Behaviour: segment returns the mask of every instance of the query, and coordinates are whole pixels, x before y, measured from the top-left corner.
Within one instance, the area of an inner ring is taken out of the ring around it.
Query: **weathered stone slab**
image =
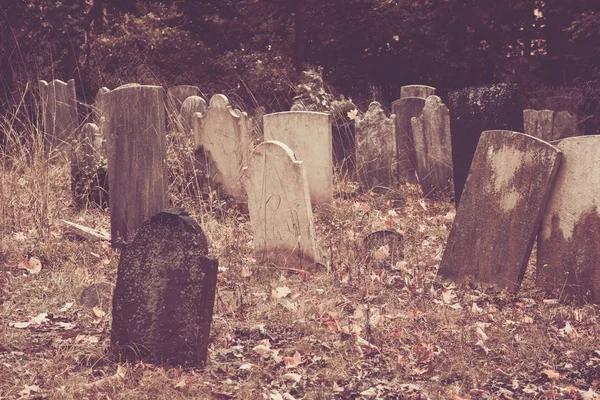
[[[474,280],[480,283],[516,290],[520,286],[531,251],[561,158],[559,150],[543,141],[524,134],[507,131],[486,131],[481,136],[465,188],[463,197],[459,205],[439,270],[439,275],[454,281]]]
[[[257,146],[252,153],[248,167],[245,171],[245,184],[248,196],[248,206],[253,230],[254,248],[258,258],[281,265],[290,263],[311,264],[321,261],[317,246],[307,179],[303,161],[297,161],[291,149],[283,143],[276,141],[267,141]]]
[[[524,128],[525,133],[549,142],[578,135],[577,124],[576,118],[567,112],[563,111],[558,112],[550,110],[538,110],[527,109],[523,110]]]
[[[101,87],[98,91],[94,99],[94,103],[92,107],[93,113],[93,120],[99,127],[101,124],[101,119],[103,115],[103,110],[102,95],[111,91],[105,87]]]
[[[554,144],[563,154],[563,159],[542,221],[537,244],[536,283],[549,293],[562,299],[569,298],[584,302],[600,303],[600,169],[600,136],[580,136],[561,140]]]
[[[291,111],[264,115],[263,120],[265,141],[279,141],[286,144],[294,153],[298,160],[304,161],[309,188],[310,197],[312,204],[333,204],[333,175],[332,152],[332,132],[329,114],[309,111]]]
[[[72,79],[66,83],[60,80],[55,80],[49,83],[43,80],[39,80],[39,86],[41,98],[42,125],[42,129],[44,133],[44,141],[49,145],[55,147],[69,142],[77,136],[77,131],[79,126],[75,85],[75,81]]]
[[[182,105],[187,98],[192,96],[196,96],[200,97],[202,95],[201,90],[197,86],[187,85],[180,85],[176,86],[170,87],[169,86],[168,91],[169,98],[173,100],[176,107],[175,111],[179,112]]]
[[[193,117],[196,112],[203,114],[207,111],[207,103],[202,97],[198,96],[190,96],[184,100],[181,106],[180,117],[180,121],[185,133],[191,132],[193,128]]]
[[[486,130],[505,130],[523,132],[523,97],[519,86],[512,84],[494,84],[486,86],[469,87],[450,92],[448,98],[448,106],[450,110],[452,143],[455,196],[456,203],[458,204],[481,133]]]
[[[396,100],[392,104],[392,112],[396,115],[395,124],[397,155],[398,176],[400,181],[412,183],[417,183],[416,172],[417,162],[411,123],[411,118],[420,116],[425,105],[425,98],[408,97]]]
[[[215,176],[215,181],[221,184],[225,194],[241,199],[245,194],[241,180],[242,170],[247,164],[250,152],[250,139],[247,113],[232,109],[226,96],[220,94],[212,95],[209,106],[204,115],[194,114],[192,126],[194,131],[195,143],[197,147],[202,146],[207,154],[214,163],[218,172]]]
[[[422,85],[409,85],[401,87],[400,98],[414,97],[426,99],[430,96],[436,95],[435,94],[436,89],[434,87]]]
[[[120,247],[123,241],[129,240],[131,235],[140,227],[145,220],[165,208],[168,203],[167,189],[168,185],[166,170],[166,147],[164,89],[157,86],[128,85],[102,94],[103,110],[101,129],[107,141],[109,186],[110,190],[111,235],[113,247]]]
[[[218,265],[217,260],[207,258],[208,245],[202,230],[194,220],[182,209],[174,209],[158,213],[140,227],[133,241],[125,247],[120,257],[113,299],[111,340],[114,348],[129,360],[143,359],[148,362],[189,367],[198,366],[205,362],[213,313]]]
[[[445,196],[453,193],[453,181],[452,153],[449,110],[438,96],[431,96],[426,99],[424,108],[421,117],[412,117],[411,124],[416,153],[417,167],[417,174],[419,182],[425,196],[429,197],[441,195]]]
[[[381,104],[377,102],[372,102],[364,116],[356,118],[356,150],[357,166],[356,171],[359,179],[363,186],[368,189],[376,187],[393,188],[397,183],[396,148],[395,125],[395,114],[387,118]]]

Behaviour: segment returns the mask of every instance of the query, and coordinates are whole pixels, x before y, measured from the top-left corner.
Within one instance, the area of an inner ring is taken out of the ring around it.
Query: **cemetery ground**
[[[303,269],[285,268],[262,264],[253,259],[249,216],[213,198],[201,200],[190,195],[186,137],[169,141],[170,201],[183,206],[200,223],[210,243],[210,255],[219,259],[219,274],[207,366],[197,369],[167,368],[146,363],[121,361],[109,348],[111,291],[116,278],[119,253],[112,250],[108,242],[75,233],[62,219],[104,231],[110,230],[109,213],[91,205],[79,209],[72,206],[68,156],[58,151],[45,155],[24,145],[15,156],[3,158],[0,164],[0,399],[325,399],[376,398],[439,399],[597,399],[600,392],[600,339],[599,307],[590,305],[562,304],[544,296],[534,285],[535,251],[520,291],[516,294],[468,284],[459,286],[439,279],[436,274],[455,213],[451,200],[425,201],[417,185],[405,185],[389,193],[358,192],[353,183],[338,176],[333,207],[323,206],[315,211],[318,243],[324,254],[325,264]],[[362,240],[369,234],[384,229],[402,234],[402,250],[385,245],[366,247]]]

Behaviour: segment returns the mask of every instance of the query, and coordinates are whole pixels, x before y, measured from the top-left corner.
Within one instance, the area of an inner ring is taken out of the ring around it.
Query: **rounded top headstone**
[[[225,95],[221,94],[216,94],[211,97],[209,107],[218,109],[223,108],[227,108],[229,105],[229,101],[227,97]]]
[[[290,109],[290,111],[304,111],[306,110],[303,104],[299,103],[294,103]]]

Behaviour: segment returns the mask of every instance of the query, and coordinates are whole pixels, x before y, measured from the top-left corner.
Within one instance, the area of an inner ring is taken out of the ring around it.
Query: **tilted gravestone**
[[[192,131],[192,127],[193,117],[196,112],[203,114],[207,111],[207,103],[202,97],[198,96],[190,96],[184,100],[181,106],[180,117],[180,121],[183,129],[186,134]]]
[[[184,101],[188,98],[192,96],[196,96],[200,97],[202,93],[197,86],[187,85],[179,85],[177,86],[169,87],[167,91],[169,97],[173,102],[175,107],[175,111],[179,112]]]
[[[455,195],[457,205],[460,200],[461,195],[481,133],[487,130],[505,130],[523,132],[523,98],[519,86],[512,84],[495,84],[486,86],[469,87],[450,92],[448,98],[448,106],[450,111]]]
[[[549,142],[578,135],[577,124],[576,118],[566,111],[538,110],[527,109],[523,110],[524,132],[529,135],[536,137]]]
[[[422,85],[409,85],[401,87],[400,98],[414,97],[426,99],[430,96],[436,95],[435,94],[436,89],[434,87]]]
[[[564,139],[554,144],[563,154],[563,161],[559,169],[542,222],[537,242],[536,283],[548,292],[562,299],[569,298],[584,302],[600,303],[600,198],[599,194],[600,180],[600,136],[583,136]]]
[[[507,131],[486,131],[481,136],[473,162],[448,240],[439,270],[440,275],[453,281],[463,281],[472,279],[477,282],[514,290],[518,289],[522,281],[530,254],[561,158],[560,150],[543,141],[524,134]]]
[[[325,113],[306,111],[291,111],[264,115],[263,120],[265,141],[279,141],[286,144],[293,152],[298,160],[304,161],[309,188],[310,198],[313,205],[320,204],[333,204],[333,173],[332,150],[332,133],[330,119],[330,115]]]
[[[121,254],[113,297],[111,340],[114,348],[127,359],[135,360],[140,358],[148,362],[189,367],[200,366],[206,359],[213,313],[218,267],[218,261],[207,257],[208,243],[200,227],[183,209],[173,209],[158,213],[140,227],[133,241],[127,245]]]
[[[425,196],[450,195],[453,191],[453,183],[452,153],[449,111],[438,96],[431,96],[426,99],[424,108],[421,117],[412,117],[411,124],[416,153],[417,167],[417,174],[421,188]]]
[[[216,182],[221,184],[225,194],[241,199],[245,194],[241,181],[242,170],[247,164],[250,152],[249,124],[247,114],[236,110],[232,109],[226,96],[219,94],[212,96],[207,110],[204,115],[198,113],[194,114],[192,126],[194,131],[195,143],[197,147],[202,146],[205,153],[214,163],[218,172],[214,178]]]
[[[69,142],[77,136],[77,131],[79,126],[75,85],[75,81],[72,79],[66,83],[59,80],[55,80],[49,83],[43,80],[39,80],[40,98],[41,96],[42,129],[44,133],[44,140],[47,145],[55,147]]]
[[[396,186],[397,182],[395,118],[394,114],[387,118],[381,104],[377,102],[372,102],[364,116],[356,118],[356,157],[357,161],[356,172],[360,181],[365,188],[369,189],[377,187],[391,188]]]
[[[254,247],[257,258],[281,265],[292,264],[312,264],[320,261],[317,245],[307,179],[303,161],[297,161],[291,149],[283,143],[276,141],[267,141],[257,146],[252,153],[248,167],[245,171],[245,184],[248,196],[248,205],[253,232]]]
[[[164,89],[158,86],[127,85],[102,94],[103,112],[101,131],[105,136],[107,143],[111,222],[112,247],[121,247],[122,241],[130,240],[130,235],[136,231],[146,219],[168,206],[166,163],[166,147]]]
[[[417,183],[416,174],[417,163],[411,123],[411,118],[420,116],[425,105],[425,98],[407,97],[396,100],[392,104],[392,112],[396,115],[395,124],[397,155],[398,176],[401,182]]]

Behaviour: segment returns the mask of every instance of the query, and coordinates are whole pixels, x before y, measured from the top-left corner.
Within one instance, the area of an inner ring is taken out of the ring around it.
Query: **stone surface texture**
[[[333,177],[332,144],[332,131],[329,114],[309,111],[291,111],[278,113],[268,114],[263,117],[264,137],[265,141],[279,141],[286,144],[293,152],[298,160],[304,161],[312,205],[325,204],[331,205],[333,201]]]
[[[414,97],[426,99],[430,96],[436,95],[435,94],[436,89],[434,87],[422,85],[409,85],[405,86],[401,86],[400,97],[401,98]]]
[[[417,183],[416,172],[417,165],[415,148],[412,130],[411,121],[412,117],[419,117],[421,114],[425,105],[425,98],[407,97],[396,100],[392,104],[392,110],[395,115],[397,156],[398,177],[400,182]]]
[[[54,80],[49,83],[43,80],[39,80],[40,98],[41,96],[42,129],[44,133],[44,140],[47,145],[54,147],[65,144],[69,144],[71,140],[77,137],[77,133],[79,126],[75,85],[75,81],[72,79],[66,83],[60,80]]]
[[[204,152],[215,164],[217,171],[214,179],[217,183],[221,184],[224,194],[240,199],[244,198],[245,192],[241,181],[242,170],[247,164],[250,153],[249,121],[246,113],[232,109],[226,96],[219,94],[214,94],[210,100],[209,107],[203,116],[197,112],[193,118],[193,128],[196,147],[204,147]]]
[[[565,111],[538,110],[527,109],[523,110],[524,128],[524,132],[529,135],[536,137],[549,142],[569,137],[578,136],[577,124],[576,117]]]
[[[449,110],[438,96],[431,96],[426,99],[424,108],[421,116],[412,118],[411,122],[413,138],[416,153],[417,169],[417,174],[422,191],[426,197],[445,196],[453,194],[453,183],[452,152]]]
[[[164,89],[157,86],[128,85],[102,94],[104,112],[101,129],[107,140],[108,168],[110,195],[111,229],[112,245],[120,248],[122,240],[127,241],[134,232],[150,217],[165,208],[168,203],[167,189],[168,185],[166,170],[166,147]]]
[[[156,214],[140,228],[132,242],[125,247],[120,258],[113,298],[111,341],[114,347],[127,359],[136,360],[140,358],[147,362],[188,367],[199,366],[205,362],[213,313],[218,265],[217,260],[207,258],[208,245],[201,228],[186,212],[180,209],[173,209]]]
[[[198,112],[198,113],[202,114],[206,113],[207,107],[207,103],[202,97],[198,96],[190,96],[184,100],[181,106],[180,113],[180,122],[183,129],[185,133],[190,133],[193,129],[193,122],[194,114]]]
[[[439,270],[439,275],[454,281],[472,280],[500,288],[515,290],[520,286],[540,223],[561,158],[560,150],[543,141],[524,134],[507,131],[486,131],[481,136],[466,185],[463,198],[459,204]]]
[[[542,222],[537,243],[536,277],[537,285],[546,289],[548,293],[563,299],[568,298],[583,302],[600,303],[600,168],[600,136],[583,136],[563,139],[553,144],[564,154]]]
[[[356,132],[356,154],[357,164],[356,171],[361,184],[367,189],[378,187],[392,188],[396,186],[397,180],[395,122],[396,115],[392,114],[388,119],[380,103],[372,102],[363,117],[357,116],[355,120]]]
[[[291,149],[283,143],[276,141],[267,141],[257,146],[252,153],[249,165],[245,172],[245,184],[248,196],[248,205],[253,232],[254,247],[257,258],[281,265],[294,264],[312,264],[320,261],[317,245],[306,174],[303,161],[297,161]]]

